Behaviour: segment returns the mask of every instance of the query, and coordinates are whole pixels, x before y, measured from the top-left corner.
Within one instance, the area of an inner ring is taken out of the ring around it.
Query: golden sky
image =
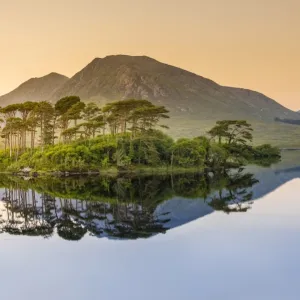
[[[50,0],[0,0],[0,95],[8,92],[27,79],[45,75],[53,71],[72,76],[94,58],[114,54],[147,55],[163,62],[178,66],[214,80],[223,85],[242,87],[259,91],[273,98],[291,109],[300,109],[300,0]]]

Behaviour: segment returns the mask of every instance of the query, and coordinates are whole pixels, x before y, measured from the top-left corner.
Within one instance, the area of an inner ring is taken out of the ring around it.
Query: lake
[[[0,255],[2,299],[126,299],[263,299],[299,299],[300,254],[300,151],[284,151],[281,162],[267,167],[249,166],[244,169],[234,170],[221,175],[184,174],[167,176],[61,178],[24,178],[0,176],[0,207]]]

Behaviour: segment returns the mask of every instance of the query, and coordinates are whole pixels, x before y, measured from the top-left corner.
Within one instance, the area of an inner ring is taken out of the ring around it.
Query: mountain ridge
[[[266,121],[273,121],[275,117],[284,118],[300,118],[299,114],[288,109],[274,100],[258,92],[243,88],[223,86],[210,79],[201,76],[194,73],[159,61],[147,56],[111,55],[102,58],[96,57],[87,65],[70,78],[53,72],[41,78],[33,78],[22,84],[15,90],[5,95],[0,97],[0,106],[9,102],[36,101],[44,100],[56,101],[65,96],[72,95],[78,95],[85,101],[93,101],[104,104],[110,101],[132,98],[146,99],[167,107],[173,116],[180,116],[195,119],[199,118],[206,119],[250,118]],[[19,89],[32,85],[26,93]],[[53,79],[47,88],[47,76]]]
[[[250,117],[261,120],[272,120],[276,117],[297,118],[299,115],[261,93],[247,89],[222,86],[212,80],[183,69],[160,62],[150,57],[146,56],[113,55],[102,58],[96,58],[73,76],[54,93],[55,100],[70,94],[75,94],[86,100],[92,100],[104,104],[109,101],[132,98],[143,98],[165,106],[170,110],[172,115],[178,115],[182,114],[194,117],[215,118]]]

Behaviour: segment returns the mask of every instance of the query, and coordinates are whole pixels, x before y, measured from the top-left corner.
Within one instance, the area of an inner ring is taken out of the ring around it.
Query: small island
[[[12,104],[1,108],[2,122],[1,136],[4,146],[0,153],[0,171],[17,174],[51,174],[56,175],[112,173],[140,173],[144,172],[171,173],[208,170],[213,171],[234,167],[239,167],[251,163],[267,165],[280,159],[280,150],[268,144],[257,146],[252,145],[253,137],[251,124],[244,120],[220,120],[206,135],[193,138],[181,138],[175,141],[166,134],[167,126],[163,125],[163,120],[169,118],[169,111],[163,106],[158,106],[146,100],[129,99],[110,103],[101,108],[96,103],[90,102],[86,104],[78,96],[69,96],[61,99],[54,104],[47,102],[26,102],[19,104]]]

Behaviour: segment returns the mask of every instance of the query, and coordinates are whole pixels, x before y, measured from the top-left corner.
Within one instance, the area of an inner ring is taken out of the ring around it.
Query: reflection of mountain
[[[174,228],[180,226],[209,214],[215,210],[210,206],[202,199],[186,199],[176,197],[166,201],[157,206],[155,213],[158,215],[164,215],[168,213],[168,216],[170,220],[166,225],[169,228]]]
[[[252,173],[259,182],[259,184],[253,186],[253,200],[261,198],[266,195],[277,189],[281,186],[292,180],[300,177],[300,151],[286,151],[283,155],[282,162],[279,163],[270,168],[264,168],[253,166],[247,167],[245,171]]]
[[[290,152],[284,154],[282,162],[270,168],[266,168],[254,166],[250,166],[246,168],[245,172],[252,173],[257,181],[256,183],[254,182],[252,187],[247,190],[251,192],[251,199],[248,199],[251,205],[251,201],[258,200],[277,189],[288,182],[294,179],[300,178],[300,166],[295,167],[295,164],[300,163],[300,151]],[[182,225],[198,218],[203,217],[213,212],[218,208],[209,206],[203,199],[191,200],[174,198],[164,202],[158,206],[157,210],[161,213],[165,211],[171,211],[172,217],[170,218],[173,226],[170,228]],[[249,208],[248,203],[240,202],[243,208]],[[209,196],[212,197],[218,193],[214,192]],[[225,212],[226,212],[226,207],[222,207]]]
[[[192,174],[161,176],[149,176],[128,178],[124,177],[118,178],[101,177],[50,179],[37,178],[26,180],[16,177],[2,177],[0,180],[3,187],[2,194],[0,225],[2,232],[17,235],[38,236],[49,237],[55,234],[66,240],[79,240],[87,234],[97,237],[106,237],[116,239],[126,239],[147,238],[159,233],[164,233],[169,230],[210,214],[217,210],[227,213],[246,212],[251,208],[254,199],[259,199],[288,181],[300,177],[300,167],[293,167],[293,163],[284,160],[279,164],[270,168],[249,167],[245,170],[233,170],[228,173],[203,175]]]

